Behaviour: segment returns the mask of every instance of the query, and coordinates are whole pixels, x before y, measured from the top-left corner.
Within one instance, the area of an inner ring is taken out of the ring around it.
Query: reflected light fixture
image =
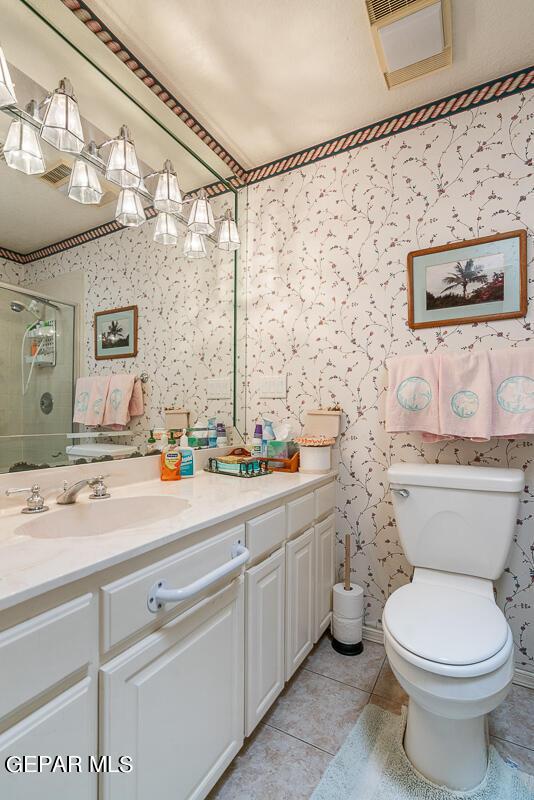
[[[115,219],[122,225],[126,227],[137,227],[143,224],[146,220],[146,216],[139,195],[132,188],[122,189],[119,195],[116,211]]]
[[[138,189],[143,184],[134,144],[131,139],[129,130],[127,126],[123,125],[120,130],[118,137],[111,142],[111,147],[106,169],[106,178],[120,186],[124,189]]]
[[[217,244],[218,248],[225,251],[234,251],[239,249],[240,245],[240,240],[236,224],[229,209],[227,209],[220,225]]]
[[[166,245],[172,245],[177,243],[179,236],[178,226],[176,218],[172,214],[165,212],[160,212],[157,216],[156,225],[153,238],[155,242]]]
[[[205,189],[201,189],[193,203],[188,223],[188,228],[190,232],[198,234],[211,235],[215,230],[215,224],[213,211]]]
[[[199,259],[207,257],[207,251],[204,236],[201,234],[193,232],[189,230],[185,239],[183,253],[189,259]]]
[[[46,168],[38,136],[34,128],[29,124],[20,119],[16,119],[11,122],[3,149],[4,157],[7,165],[28,175],[43,174]],[[36,104],[33,100],[26,108],[27,112],[33,116],[36,116]]]
[[[69,182],[68,193],[69,198],[83,204],[99,204],[103,194],[97,172],[94,166],[87,161],[79,158],[74,163]],[[98,157],[96,145],[92,140],[87,147],[87,153],[93,157]]]
[[[158,211],[176,214],[180,214],[183,208],[182,201],[182,197],[178,182],[177,176],[170,160],[166,160],[164,164],[163,169],[158,175],[158,180],[155,192],[153,205]]]
[[[3,51],[0,45],[0,107],[3,107],[13,105],[17,102],[14,90],[14,87]]]
[[[40,133],[41,138],[59,150],[68,153],[77,154],[82,151],[84,144],[84,139],[78,105],[71,82],[65,78],[60,81],[59,86],[46,101],[46,108]]]

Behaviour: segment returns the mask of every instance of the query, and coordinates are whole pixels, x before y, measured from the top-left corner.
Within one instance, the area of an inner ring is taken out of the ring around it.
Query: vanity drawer
[[[315,507],[314,500],[314,493],[311,492],[301,497],[287,503],[287,536],[291,537],[313,524]]]
[[[0,718],[54,686],[66,677],[88,665],[91,660],[97,657],[97,616],[92,594],[87,594],[4,631],[0,635]]]
[[[232,556],[232,546],[238,542],[245,543],[245,525],[239,525],[202,543],[186,549],[172,556],[122,578],[101,588],[102,628],[102,645],[105,652],[146,626],[161,618],[162,623],[168,619],[164,611],[155,615],[148,610],[147,599],[150,587],[159,580],[165,580],[171,588],[180,588],[198,579],[229,560]],[[171,611],[192,601],[188,600],[181,603],[167,605],[166,610]]]
[[[283,542],[286,536],[286,514],[285,507],[282,506],[253,519],[246,523],[246,546],[250,551],[252,560],[274,549]]]
[[[335,506],[336,483],[333,481],[315,491],[315,519],[317,520],[332,512]]]

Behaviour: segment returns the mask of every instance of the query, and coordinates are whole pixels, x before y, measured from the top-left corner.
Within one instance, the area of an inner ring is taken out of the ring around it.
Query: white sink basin
[[[123,530],[137,529],[157,523],[167,521],[184,511],[189,505],[189,501],[166,495],[147,495],[130,498],[114,498],[81,502],[66,506],[60,506],[52,512],[44,512],[19,525],[16,530],[16,534],[39,538],[54,538],[96,536]]]

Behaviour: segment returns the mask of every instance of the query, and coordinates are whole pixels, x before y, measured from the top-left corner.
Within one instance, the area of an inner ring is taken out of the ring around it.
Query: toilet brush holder
[[[351,583],[347,591],[344,583],[338,583],[333,588],[332,640],[332,646],[338,652],[344,655],[359,655],[363,650],[362,634],[363,614],[363,589],[358,585]]]

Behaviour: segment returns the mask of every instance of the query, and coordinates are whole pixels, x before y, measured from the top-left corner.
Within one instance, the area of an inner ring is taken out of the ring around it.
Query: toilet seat
[[[497,669],[507,661],[513,646],[511,633],[508,623],[492,597],[448,586],[430,584],[425,582],[414,582],[398,589],[389,598],[384,609],[383,626],[391,647],[406,660],[427,671],[453,677],[473,677],[482,675]]]

